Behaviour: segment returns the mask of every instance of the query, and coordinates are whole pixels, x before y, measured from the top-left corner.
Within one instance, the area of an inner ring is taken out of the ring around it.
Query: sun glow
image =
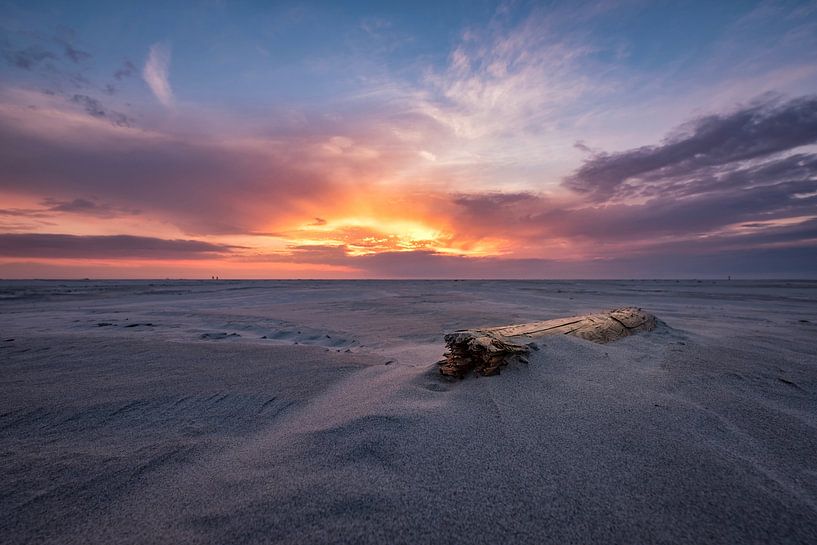
[[[348,255],[355,256],[368,255],[385,252],[398,252],[427,251],[446,254],[468,256],[494,255],[498,253],[496,244],[482,241],[477,242],[457,240],[453,233],[444,228],[431,226],[419,220],[378,218],[370,216],[347,216],[334,219],[317,221],[304,224],[291,234],[290,242],[296,245],[327,245],[343,247]]]

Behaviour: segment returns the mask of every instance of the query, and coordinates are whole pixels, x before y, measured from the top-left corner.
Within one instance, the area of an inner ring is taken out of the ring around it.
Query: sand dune
[[[3,394],[0,404],[0,534],[10,543],[816,543],[817,534],[817,283],[801,282],[116,282],[7,282],[0,283],[0,378]],[[499,376],[443,381],[434,364],[443,351],[442,333],[456,329],[540,320],[624,305],[648,308],[666,323],[654,331],[601,346],[571,337],[552,337],[523,364],[508,365]]]

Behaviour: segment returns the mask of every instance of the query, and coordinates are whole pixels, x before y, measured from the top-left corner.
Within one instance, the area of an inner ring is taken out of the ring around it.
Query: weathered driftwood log
[[[564,334],[571,335],[598,343],[607,343],[633,334],[639,331],[650,331],[656,328],[656,317],[636,307],[627,307],[586,315],[568,317],[530,323],[480,329],[461,330],[444,336],[448,351],[439,363],[441,374],[461,378],[472,370],[485,375],[497,374],[500,368],[515,357],[526,362],[524,357],[531,349],[538,349],[534,340],[546,336]]]

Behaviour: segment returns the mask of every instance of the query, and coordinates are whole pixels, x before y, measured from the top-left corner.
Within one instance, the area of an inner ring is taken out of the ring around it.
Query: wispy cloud
[[[555,185],[557,180],[568,172],[567,165],[581,156],[564,136],[580,134],[574,132],[577,116],[584,116],[589,109],[587,105],[613,92],[616,86],[608,72],[599,68],[594,55],[598,49],[582,34],[569,35],[559,29],[574,24],[579,13],[553,12],[533,7],[524,9],[522,17],[499,9],[486,24],[469,26],[460,32],[443,63],[429,61],[415,82],[407,86],[415,92],[403,99],[412,112],[429,124],[420,140],[424,144],[416,153],[430,163],[423,166],[437,171],[437,178],[449,180],[454,176],[467,179],[470,186],[488,190],[496,185],[497,176],[503,179],[504,190],[532,189]]]
[[[165,106],[169,108],[173,106],[174,98],[169,79],[170,51],[168,47],[161,43],[156,43],[150,47],[148,56],[142,73],[145,81],[158,100]]]
[[[510,21],[498,15],[487,28],[472,28],[465,31],[449,56],[448,63],[443,72],[431,72],[427,78],[431,96],[425,108],[426,113],[452,129],[456,135],[469,139],[500,135],[510,132],[537,132],[553,123],[560,110],[575,101],[589,90],[589,81],[579,68],[591,49],[585,44],[571,42],[552,30],[554,22],[540,13],[534,13],[521,22]],[[597,90],[600,84],[597,80],[594,85]]]

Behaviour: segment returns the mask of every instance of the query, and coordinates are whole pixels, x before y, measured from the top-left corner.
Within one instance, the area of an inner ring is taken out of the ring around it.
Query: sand
[[[310,282],[60,282],[0,281],[0,534],[2,543],[630,543],[817,543],[817,282],[681,281],[559,282],[402,281]],[[604,346],[569,337],[549,338],[527,364],[508,365],[499,376],[448,382],[438,376],[434,363],[442,355],[444,331],[540,320],[626,305],[644,306],[667,325]]]

